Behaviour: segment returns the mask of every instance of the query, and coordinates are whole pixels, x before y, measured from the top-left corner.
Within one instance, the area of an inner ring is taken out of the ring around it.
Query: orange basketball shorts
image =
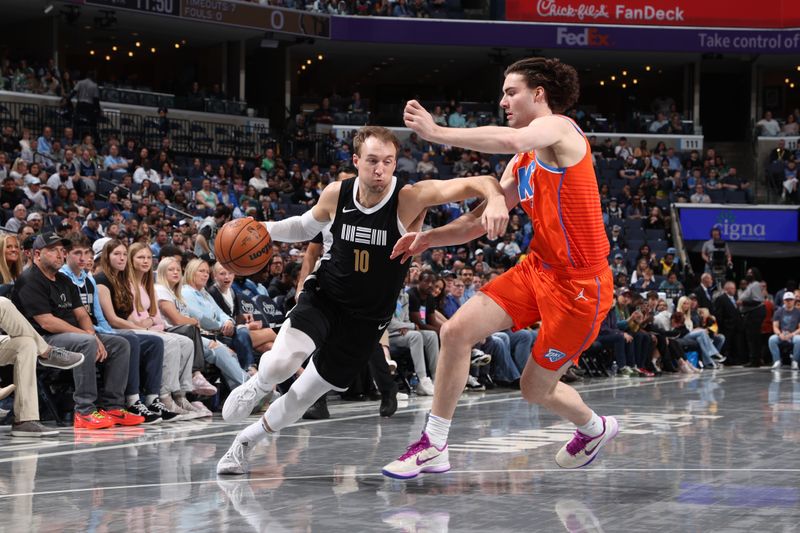
[[[541,327],[531,355],[538,365],[550,370],[557,371],[569,362],[577,363],[582,352],[588,348],[597,336],[602,323],[613,304],[613,277],[610,268],[597,268],[591,276],[579,275],[567,275],[544,267],[530,254],[526,259],[484,286],[481,290],[509,314],[513,321],[515,331],[529,326],[541,320]]]

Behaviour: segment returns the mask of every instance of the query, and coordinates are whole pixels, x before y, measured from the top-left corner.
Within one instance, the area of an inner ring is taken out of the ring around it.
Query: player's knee
[[[471,340],[472,336],[468,328],[461,324],[460,321],[451,321],[453,320],[445,322],[440,331],[440,340],[442,345],[452,346],[465,344],[471,346],[476,343]]]

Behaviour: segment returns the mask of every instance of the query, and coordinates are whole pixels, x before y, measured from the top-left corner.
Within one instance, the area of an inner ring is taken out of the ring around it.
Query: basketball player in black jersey
[[[379,410],[381,416],[390,417],[397,411],[397,386],[385,357],[383,344],[388,345],[388,333],[384,331],[383,338],[375,345],[368,362],[369,370],[362,371],[360,380],[363,385],[365,376],[369,381],[374,381],[381,396],[381,402]],[[306,250],[298,279],[297,294],[302,292],[306,278],[318,267],[324,254],[328,253],[334,239],[330,232],[330,228],[326,228],[311,240]],[[303,419],[326,419],[331,417],[327,407],[326,395],[322,395],[302,416]],[[347,166],[340,169],[336,175],[336,182],[356,177],[357,173],[354,168]]]
[[[487,199],[487,207],[481,219],[491,239],[505,231],[509,213],[498,180],[490,176],[424,181],[400,188],[394,175],[399,142],[389,129],[370,125],[358,131],[354,139],[353,162],[358,171],[358,178],[329,184],[321,194],[319,202],[303,215],[265,224],[273,239],[282,242],[299,242],[311,239],[331,222],[332,245],[316,271],[308,277],[296,306],[288,315],[272,348],[262,356],[257,374],[233,391],[223,407],[223,417],[228,422],[244,420],[275,385],[292,376],[313,353],[313,358],[286,394],[270,405],[263,417],[243,430],[217,465],[217,474],[246,474],[249,453],[257,442],[296,421],[314,401],[331,390],[343,391],[363,368],[391,318],[409,265],[389,258],[394,244],[404,233],[419,230],[428,207],[475,197]]]

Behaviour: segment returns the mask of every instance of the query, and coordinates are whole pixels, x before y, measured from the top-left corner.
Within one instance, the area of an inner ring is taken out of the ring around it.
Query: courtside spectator
[[[129,345],[124,339],[96,332],[75,287],[59,270],[64,264],[65,248],[69,243],[51,232],[36,236],[33,246],[34,264],[20,276],[16,283],[13,299],[15,305],[49,344],[84,355],[83,362],[73,370],[75,389],[73,397],[75,404],[74,425],[76,429],[101,429],[121,425],[136,425],[142,423],[144,419],[125,410],[124,394],[129,367]],[[102,363],[103,389],[98,392],[96,374],[96,363]]]
[[[774,334],[769,337],[768,344],[773,361],[772,370],[779,370],[781,366],[781,349],[785,346],[790,346],[792,351],[791,370],[797,370],[800,363],[800,309],[796,308],[795,295],[791,292],[785,292],[782,298],[783,304],[773,315],[772,325]]]

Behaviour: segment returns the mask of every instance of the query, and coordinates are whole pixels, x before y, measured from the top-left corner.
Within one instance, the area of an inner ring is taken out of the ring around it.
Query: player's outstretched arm
[[[486,207],[481,213],[479,220],[490,238],[494,239],[505,231],[508,220],[508,209],[506,205],[504,193],[496,178],[489,176],[476,176],[446,180],[425,180],[403,188],[400,193],[399,213],[401,220],[414,220],[429,207],[460,201],[476,197],[483,198],[486,202]]]
[[[333,219],[339,194],[340,183],[336,182],[327,186],[323,191],[318,202],[309,210],[302,215],[292,217],[279,221],[270,221],[264,223],[272,239],[276,241],[291,243],[308,241],[318,234]]]
[[[509,154],[522,153],[547,147],[556,144],[567,132],[566,128],[571,127],[568,121],[552,115],[536,119],[527,126],[519,129],[497,126],[488,126],[473,128],[451,128],[437,125],[428,111],[415,100],[407,102],[404,112],[404,123],[425,139],[440,144],[446,144],[488,153],[501,154]]]
[[[448,224],[425,232],[410,232],[401,237],[394,246],[391,259],[402,255],[402,261],[404,262],[413,256],[431,247],[449,246],[466,243],[487,233],[483,220],[489,201],[485,200],[474,210],[465,214]],[[508,165],[502,177],[499,185],[503,193],[502,202],[502,208],[507,216],[508,211],[519,202],[515,179],[511,171],[513,165]],[[495,237],[504,234],[506,227],[505,223],[500,231]]]

